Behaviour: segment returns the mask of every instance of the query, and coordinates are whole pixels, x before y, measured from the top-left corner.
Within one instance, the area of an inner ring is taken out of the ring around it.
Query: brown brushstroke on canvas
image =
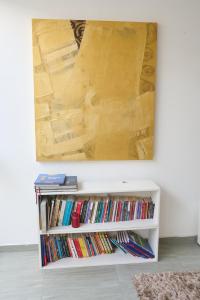
[[[42,161],[71,160],[122,160],[153,159],[154,114],[155,92],[156,44],[156,23],[117,22],[107,21],[84,21],[78,43],[70,20],[46,20],[34,19],[33,24],[33,51],[34,73],[35,105],[36,137],[37,160]]]
[[[80,48],[80,46],[83,36],[85,28],[85,25],[86,21],[84,20],[70,20],[71,25],[74,33],[75,38],[78,48]]]

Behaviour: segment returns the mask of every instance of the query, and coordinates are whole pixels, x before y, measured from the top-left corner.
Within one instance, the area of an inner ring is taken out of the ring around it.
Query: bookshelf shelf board
[[[158,228],[158,226],[155,221],[154,219],[147,219],[143,220],[126,221],[114,222],[99,223],[89,224],[83,224],[78,228],[74,228],[70,225],[71,226],[66,226],[54,227],[50,229],[45,233],[48,234],[60,234],[75,233],[98,232],[117,231],[136,230],[140,230],[153,229]],[[41,232],[40,232],[40,234],[45,234]]]
[[[50,263],[46,266],[41,269],[57,269],[64,268],[83,267],[98,266],[109,265],[126,264],[147,263],[156,262],[156,258],[150,259],[146,259],[138,257],[135,257],[129,254],[124,254],[116,249],[116,252],[112,254],[105,254],[87,258],[64,258],[52,263]]]
[[[111,182],[83,182],[79,183],[79,189],[76,191],[53,191],[55,192],[47,191],[39,193],[42,195],[72,195],[97,194],[112,193],[110,194],[117,193],[124,193],[151,192],[159,191],[160,189],[154,182],[147,180],[143,180],[139,181],[119,181]]]

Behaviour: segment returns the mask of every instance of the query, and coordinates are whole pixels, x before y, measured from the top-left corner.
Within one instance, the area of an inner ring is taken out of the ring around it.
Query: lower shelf
[[[41,268],[44,269],[55,269],[66,268],[83,267],[100,266],[107,265],[128,264],[144,263],[157,262],[156,258],[150,259],[146,259],[138,257],[133,256],[129,254],[125,254],[120,251],[121,250],[116,250],[116,252],[112,254],[105,254],[87,258],[64,258],[52,263],[50,263],[46,266]]]

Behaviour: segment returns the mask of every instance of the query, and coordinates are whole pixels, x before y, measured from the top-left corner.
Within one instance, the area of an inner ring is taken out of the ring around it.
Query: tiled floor
[[[72,269],[52,270],[41,271],[38,267],[38,254],[36,250],[22,251],[17,250],[15,251],[0,249],[0,300],[41,300],[46,299],[50,300],[54,299],[59,300],[74,300],[78,299],[85,300],[105,300],[110,299],[119,300],[131,300],[138,299],[132,281],[134,274],[141,272],[183,271],[200,271],[200,248],[196,243],[196,239],[192,238],[169,238],[160,240],[159,262],[146,264],[132,265],[122,265],[103,267],[99,267]]]

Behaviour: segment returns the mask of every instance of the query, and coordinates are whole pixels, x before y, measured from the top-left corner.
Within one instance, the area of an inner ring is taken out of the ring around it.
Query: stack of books
[[[138,234],[132,231],[128,232],[124,231],[126,232],[118,232],[115,238],[111,238],[110,240],[116,247],[122,251],[127,254],[128,253],[134,256],[136,256],[144,258],[153,258],[155,257],[151,248],[148,242],[148,240],[142,237]]]
[[[42,192],[43,194],[51,192],[62,192],[77,191],[78,189],[77,176],[67,176],[64,174],[57,174],[53,175],[45,174],[39,174],[34,184],[35,184],[35,190],[38,192]]]
[[[85,224],[90,223],[101,223],[110,222],[129,221],[139,219],[149,219],[153,218],[155,205],[150,197],[149,198],[123,197],[90,197],[85,199],[81,198],[70,197],[62,196],[46,196],[42,201],[40,205],[40,209],[41,229],[45,232],[48,228],[52,227],[61,226],[67,226],[71,224],[71,215],[74,210],[80,215],[80,222]]]
[[[41,235],[41,248],[42,266],[46,266],[49,262],[53,262],[66,257],[79,258],[90,257],[102,254],[109,254],[113,253],[114,249],[109,237],[107,233],[89,233],[91,234],[67,235]]]

